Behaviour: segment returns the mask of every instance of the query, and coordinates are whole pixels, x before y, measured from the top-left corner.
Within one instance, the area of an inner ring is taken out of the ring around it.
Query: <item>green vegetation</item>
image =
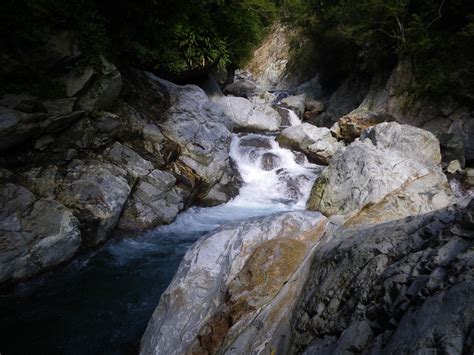
[[[125,0],[5,0],[0,10],[0,50],[23,62],[22,70],[14,72],[15,79],[45,82],[51,78],[51,70],[37,65],[45,55],[42,50],[51,30],[64,29],[71,30],[77,35],[82,54],[81,61],[65,65],[80,65],[97,64],[99,52],[113,58],[114,62],[148,69],[166,77],[175,77],[192,71],[204,71],[213,67],[237,67],[243,65],[263,38],[274,21],[278,19],[300,27],[306,41],[295,40],[294,56],[299,59],[298,66],[304,71],[321,72],[326,83],[335,85],[356,69],[369,73],[388,71],[400,59],[409,59],[414,67],[416,82],[415,92],[420,95],[441,95],[452,91],[463,99],[472,100],[474,85],[474,2],[470,0],[202,0],[138,0],[133,2]],[[3,65],[0,72],[12,71],[9,65]]]
[[[254,48],[261,40],[276,16],[276,3],[270,0],[141,0],[132,2],[124,0],[7,0],[1,5],[0,18],[0,32],[7,41],[7,52],[30,53],[43,45],[51,29],[69,29],[78,34],[83,64],[88,64],[99,56],[96,55],[114,49],[110,53],[132,65],[154,70],[161,74],[176,75],[187,71],[204,69],[215,66],[222,67],[232,64],[238,66],[248,58]]]
[[[474,3],[469,0],[289,0],[285,2],[296,12],[289,16],[289,21],[298,25],[309,39],[312,61],[319,71],[325,72],[329,76],[328,80],[337,80],[356,68],[369,72],[388,68],[401,58],[411,60],[415,68],[416,90],[419,95],[440,95],[453,90],[466,98],[474,90]]]

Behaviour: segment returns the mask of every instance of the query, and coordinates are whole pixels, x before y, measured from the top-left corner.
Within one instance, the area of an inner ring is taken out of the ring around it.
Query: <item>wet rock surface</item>
[[[305,280],[309,254],[318,243],[327,220],[319,213],[305,212],[289,212],[261,218],[257,218],[224,227],[202,238],[189,250],[172,282],[163,295],[142,339],[140,353],[148,354],[215,353],[233,351],[240,353],[252,352],[259,348],[268,352],[284,345],[279,343],[282,330],[288,328],[290,316],[297,295]]]

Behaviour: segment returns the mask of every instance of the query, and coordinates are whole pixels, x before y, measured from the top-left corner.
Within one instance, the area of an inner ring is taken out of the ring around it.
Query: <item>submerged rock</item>
[[[305,281],[312,251],[319,242],[326,224],[326,219],[318,213],[306,212],[289,212],[261,218],[257,218],[223,227],[198,241],[186,254],[176,275],[164,294],[149,323],[141,342],[140,354],[222,353],[231,352],[237,353],[270,352],[275,349],[283,348],[286,344],[281,342],[281,334],[287,332],[296,297]]]

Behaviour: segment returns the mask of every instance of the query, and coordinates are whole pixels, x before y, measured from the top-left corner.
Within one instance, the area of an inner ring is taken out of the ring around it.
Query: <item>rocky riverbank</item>
[[[462,353],[471,351],[473,344],[470,333],[473,313],[468,301],[473,282],[471,244],[474,235],[471,169],[461,170],[470,159],[471,137],[464,133],[457,135],[448,129],[451,138],[462,143],[463,148],[453,157],[451,147],[439,142],[447,136],[403,123],[410,121],[397,108],[400,98],[378,99],[379,105],[364,109],[369,99],[362,100],[364,95],[374,95],[374,91],[356,89],[362,98],[353,100],[347,82],[325,102],[321,101],[313,81],[299,87],[280,101],[280,106],[292,109],[299,117],[308,121],[283,129],[276,138],[280,145],[302,152],[311,161],[327,166],[315,181],[307,206],[318,213],[296,212],[261,218],[222,228],[204,237],[189,250],[172,282],[162,297],[141,341],[141,354],[225,354],[268,354],[369,352],[384,353],[439,351]],[[273,85],[270,76],[284,77],[284,65],[267,71],[258,71],[256,84],[249,75],[225,89],[226,93],[251,99],[265,96],[264,86]],[[445,172],[452,178],[461,178],[465,187],[453,192]],[[398,85],[399,68],[389,80],[389,85]],[[264,50],[266,56],[273,57],[269,52],[273,38],[271,34]],[[469,128],[471,119],[453,122]],[[337,98],[342,97],[353,101],[339,105]],[[460,165],[457,171],[449,170],[456,161]],[[375,109],[385,105],[394,109]],[[428,119],[422,124],[436,124]],[[350,113],[363,101],[361,107]]]
[[[56,84],[63,88],[61,95],[47,98],[29,93],[3,93],[0,100],[0,285],[13,284],[53,268],[105,243],[113,234],[126,233],[134,235],[171,223],[191,206],[223,206],[201,232],[210,231],[189,249],[170,285],[163,294],[141,341],[141,354],[290,353],[394,352],[421,351],[472,352],[472,310],[468,301],[472,287],[473,187],[471,113],[463,108],[440,108],[444,118],[421,119],[422,111],[413,116],[400,108],[402,96],[391,90],[403,84],[402,64],[393,72],[384,89],[349,79],[329,95],[322,96],[317,78],[287,91],[274,91],[278,78],[284,78],[285,57],[271,55],[277,39],[271,36],[264,49],[266,60],[253,62],[254,70],[277,57],[279,62],[267,71],[259,71],[257,83],[246,72],[222,91],[214,84],[211,95],[196,85],[177,85],[144,71],[127,68],[119,69],[101,56],[98,65],[80,69],[70,65],[81,57],[73,37],[63,33],[49,42],[52,63],[65,73]],[[239,191],[245,198],[244,208],[255,202],[252,213],[239,212]],[[229,219],[237,222],[214,229]],[[196,213],[202,218],[209,209]]]

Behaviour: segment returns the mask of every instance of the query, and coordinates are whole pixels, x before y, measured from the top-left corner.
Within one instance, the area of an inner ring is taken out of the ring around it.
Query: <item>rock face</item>
[[[345,215],[346,224],[373,224],[440,209],[454,202],[453,197],[445,176],[438,165],[441,159],[436,138],[429,132],[395,123],[383,123],[368,131],[366,135],[373,138],[353,143],[334,157],[330,164],[322,173],[314,185],[308,205],[309,209],[318,210],[327,215]],[[392,134],[399,134],[402,129],[408,133],[397,141]]]
[[[203,201],[208,205],[225,202],[238,192],[229,158],[232,122],[219,105],[211,101],[200,88],[193,86],[179,86],[160,79],[147,72],[129,71],[125,77],[126,93],[118,99],[122,77],[115,67],[103,59],[102,68],[66,76],[69,98],[41,100],[28,95],[4,95],[0,101],[0,176],[0,188],[16,185],[17,192],[1,191],[6,213],[1,216],[6,231],[14,231],[1,236],[0,260],[8,260],[8,267],[1,266],[5,271],[0,272],[0,282],[28,277],[71,258],[76,252],[99,245],[108,239],[115,228],[130,231],[144,230],[172,222],[180,211],[196,201]],[[114,113],[95,111],[107,108],[114,99]],[[24,201],[21,196],[18,207],[15,195],[30,196]]]
[[[351,75],[337,88],[337,90],[330,95],[325,105],[325,111],[315,117],[314,120],[308,121],[311,123],[323,127],[330,127],[341,117],[348,114],[359,106],[363,101],[369,89],[368,79],[355,75]]]
[[[254,53],[250,62],[246,65],[245,70],[249,72],[258,84],[266,90],[276,90],[287,89],[295,84],[296,75],[288,70],[287,66],[289,59],[290,44],[293,32],[287,27],[280,24],[275,24],[259,48]]]
[[[366,112],[374,114],[388,114],[398,122],[420,127],[435,134],[440,141],[443,154],[444,162],[448,163],[453,160],[458,160],[463,167],[465,162],[474,161],[473,149],[474,143],[474,113],[471,107],[466,106],[462,101],[457,101],[450,96],[439,98],[425,98],[413,100],[416,82],[414,75],[413,64],[408,60],[401,60],[396,66],[388,79],[374,78],[369,91],[364,91],[365,98],[354,112]]]
[[[337,141],[331,134],[330,130],[326,128],[322,128],[314,126],[308,123],[303,123],[303,124],[286,128],[281,133],[277,138],[277,140],[281,146],[302,152],[306,154],[309,160],[318,164],[327,165],[337,150],[343,148],[344,144]]]
[[[52,267],[65,261],[73,256],[81,245],[81,234],[77,218],[63,205],[53,200],[39,198],[30,191],[20,186],[8,183],[0,186],[0,282],[22,279],[33,276],[43,270]]]
[[[96,111],[107,108],[113,103],[120,93],[122,86],[122,79],[121,74],[115,66],[105,60],[105,58],[101,57],[101,66],[99,78],[95,81],[85,93],[80,96],[76,104],[76,108],[79,110]]]
[[[290,212],[251,220],[221,228],[201,239],[189,250],[171,284],[162,296],[142,339],[140,354],[220,353],[249,353],[258,352],[269,353],[283,349],[289,345],[280,338],[288,329],[290,317],[298,294],[305,281],[311,253],[320,240],[326,224],[326,219],[318,213],[304,212]]]
[[[292,322],[293,348],[285,353],[323,354],[362,353],[386,354],[423,353],[472,353],[474,349],[471,326],[474,322],[474,306],[470,301],[474,286],[473,261],[474,201],[468,207],[459,211],[447,209],[420,216],[364,228],[339,230],[332,233],[332,237],[316,251],[310,275]]]
[[[281,124],[281,118],[277,111],[276,111],[267,105],[260,105],[251,103],[250,101],[244,98],[232,97],[224,97],[216,100],[216,102],[222,106],[225,113],[230,119],[235,127],[236,130],[249,132],[270,131],[277,131]]]

